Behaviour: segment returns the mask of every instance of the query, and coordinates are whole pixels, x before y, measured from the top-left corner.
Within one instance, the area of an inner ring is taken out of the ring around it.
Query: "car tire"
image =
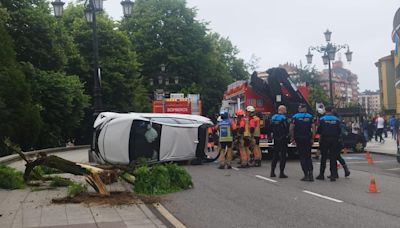
[[[355,144],[355,146],[351,149],[356,153],[363,153],[365,148],[363,142],[359,142]]]

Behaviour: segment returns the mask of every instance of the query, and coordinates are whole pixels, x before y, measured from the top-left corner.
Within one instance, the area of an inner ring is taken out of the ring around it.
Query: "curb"
[[[90,145],[84,145],[80,146],[62,147],[55,148],[51,148],[39,150],[24,152],[25,156],[30,157],[37,155],[39,153],[43,153],[50,154],[55,153],[68,151],[82,149],[89,149],[90,147]],[[15,161],[21,160],[21,157],[17,154],[13,154],[8,156],[2,157],[0,159],[0,164],[7,164],[11,163]]]
[[[400,156],[400,154],[394,153],[396,154],[391,153],[387,153],[374,151],[368,151],[373,154],[385,155],[395,157]]]

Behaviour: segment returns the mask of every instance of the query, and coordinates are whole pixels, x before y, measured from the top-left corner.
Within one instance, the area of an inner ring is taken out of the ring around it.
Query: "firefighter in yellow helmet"
[[[249,127],[250,139],[250,144],[249,148],[253,155],[254,161],[254,166],[257,167],[261,166],[261,151],[259,146],[260,138],[260,118],[256,115],[254,106],[247,106],[246,110],[248,113],[249,119],[248,123]]]
[[[240,158],[241,164],[238,168],[248,168],[249,166],[248,161],[249,163],[250,152],[248,147],[250,142],[246,142],[246,138],[249,138],[250,134],[248,128],[248,121],[244,114],[245,114],[243,110],[238,110],[236,114],[237,116],[237,125],[238,129],[237,133],[239,140],[239,144]]]

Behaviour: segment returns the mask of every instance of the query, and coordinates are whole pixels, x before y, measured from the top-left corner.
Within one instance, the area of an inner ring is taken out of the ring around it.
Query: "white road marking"
[[[232,167],[233,170],[239,171],[239,169],[235,167]]]
[[[344,201],[340,200],[326,196],[320,194],[305,190],[303,190],[303,192],[311,195],[319,197],[325,199],[339,203],[341,203]]]
[[[386,170],[393,171],[400,170],[400,168],[390,168],[392,169],[388,169]]]
[[[271,182],[275,183],[278,181],[269,178],[263,177],[265,176],[256,175],[256,179],[257,178]]]

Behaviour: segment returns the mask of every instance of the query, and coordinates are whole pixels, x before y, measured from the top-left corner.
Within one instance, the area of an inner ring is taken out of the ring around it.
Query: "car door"
[[[201,124],[175,124],[177,125],[169,124],[164,124],[162,127],[160,146],[160,156],[159,154],[160,161],[174,161],[187,160],[196,158],[196,152],[197,146],[199,142],[198,137],[198,129]]]

